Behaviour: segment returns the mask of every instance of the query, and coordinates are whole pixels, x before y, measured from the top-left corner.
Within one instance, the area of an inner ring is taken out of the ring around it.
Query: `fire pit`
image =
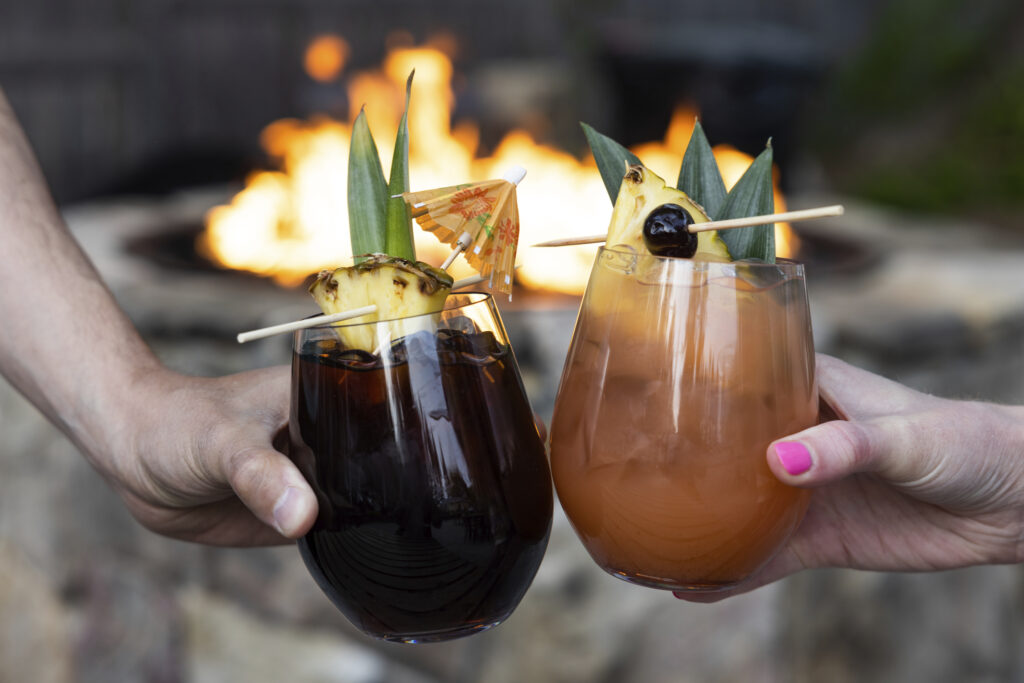
[[[131,270],[152,269],[149,279],[172,287],[127,286],[122,296],[138,322],[157,332],[194,330],[230,340],[239,331],[301,317],[316,310],[301,286],[313,272],[345,262],[349,252],[346,201],[347,151],[352,124],[322,117],[308,121],[280,120],[266,127],[261,142],[272,159],[279,161],[280,170],[257,172],[247,179],[245,188],[231,197],[226,189],[207,193],[186,193],[152,204],[149,216],[137,215],[134,230],[127,222],[116,240],[105,234],[111,269],[123,268],[119,256],[134,264]],[[472,123],[451,124],[451,63],[442,51],[431,48],[403,48],[390,51],[380,70],[355,74],[349,80],[350,120],[364,100],[386,169],[390,163],[386,144],[398,126],[405,77],[415,67],[414,93],[410,111],[410,174],[416,187],[434,187],[500,176],[507,165],[522,164],[530,173],[519,191],[521,227],[516,297],[501,304],[536,410],[549,414],[575,314],[597,247],[530,249],[529,245],[552,237],[594,233],[607,224],[612,209],[593,162],[538,143],[521,130],[508,133],[489,156],[478,156]],[[787,224],[777,226],[780,254],[811,261],[812,272],[851,273],[868,266],[875,258],[866,244],[811,232],[798,236]],[[674,179],[697,113],[685,108],[676,111],[663,141],[645,144],[635,150],[645,163],[665,178]],[[752,158],[726,145],[714,149],[727,184],[734,183]],[[419,258],[440,263],[449,250],[428,234],[416,229]],[[254,346],[265,359],[284,359],[287,339],[277,338]],[[455,278],[471,274],[460,258],[453,267]],[[323,63],[314,58],[306,67],[322,76]],[[309,54],[338,48],[317,43]],[[785,201],[776,189],[776,208],[784,211]],[[189,321],[167,312],[186,310]]]
[[[228,202],[209,211],[200,244],[205,255],[229,267],[269,275],[279,282],[294,285],[323,267],[333,267],[349,255],[346,199],[348,151],[352,122],[364,103],[367,119],[376,137],[383,167],[390,167],[390,142],[401,118],[406,77],[415,69],[409,116],[410,142],[410,176],[415,190],[499,178],[509,166],[522,165],[530,172],[518,191],[522,247],[554,237],[571,237],[592,234],[608,223],[611,207],[592,161],[537,142],[521,129],[508,132],[488,157],[479,154],[475,122],[452,123],[452,63],[441,50],[423,47],[394,49],[388,54],[380,70],[354,74],[349,80],[350,123],[321,117],[307,121],[281,120],[266,126],[261,141],[270,158],[279,161],[280,170],[257,172],[247,180],[246,187]],[[596,251],[593,246],[531,251],[521,248],[518,280],[532,288],[581,295]],[[635,150],[648,167],[670,181],[674,179],[694,125],[696,111],[682,107],[676,111],[663,141],[643,144]],[[735,182],[753,159],[730,146],[720,145],[714,151],[727,186]],[[448,249],[417,229],[417,248],[423,261],[442,262]],[[781,255],[791,255],[796,249],[789,226],[781,223],[776,233]],[[471,274],[460,258],[451,271],[457,278]],[[785,200],[776,189],[776,210],[785,210]]]
[[[71,209],[68,213],[71,224],[131,316],[147,337],[180,369],[205,374],[219,374],[254,366],[287,362],[290,337],[286,335],[240,346],[233,341],[237,332],[305,317],[317,311],[301,280],[295,286],[282,286],[269,277],[223,267],[196,249],[208,209],[230,194],[227,188],[218,190],[185,192],[163,199],[116,199]],[[579,295],[518,284],[512,301],[499,301],[535,411],[547,418],[550,414],[579,303]],[[807,222],[799,227],[796,259],[807,262],[814,294],[828,281],[849,285],[880,262],[880,252],[868,242],[851,238],[864,232],[856,228],[819,230]],[[833,325],[823,321],[821,338],[827,345]],[[524,245],[519,254],[528,258],[534,250]],[[585,278],[577,284],[580,292],[585,285]]]
[[[237,277],[254,281],[268,279],[246,271],[228,269],[196,250],[196,244],[203,233],[202,223],[171,225],[158,232],[130,237],[123,243],[126,255],[140,258],[162,268],[189,273],[218,274],[227,277]],[[799,246],[791,258],[806,264],[808,270],[816,277],[831,277],[858,273],[876,264],[881,258],[879,251],[868,244],[834,234],[796,228],[794,235]],[[542,289],[519,285],[512,303],[515,308],[549,307],[557,302],[578,302],[578,295],[546,292]],[[303,288],[311,274],[297,286]]]

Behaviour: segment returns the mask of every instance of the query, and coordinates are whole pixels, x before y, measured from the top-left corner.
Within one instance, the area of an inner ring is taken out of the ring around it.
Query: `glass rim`
[[[802,274],[806,263],[787,258],[777,258],[774,263],[748,260],[720,261],[656,255],[648,252],[639,252],[626,245],[602,245],[599,249],[599,255],[604,252],[611,252],[618,255],[640,258],[651,259],[668,263],[689,264],[690,268],[698,265],[702,268],[714,268],[743,266],[756,269],[765,268],[780,268],[787,271],[794,271],[794,274]]]
[[[455,293],[450,293],[445,302],[445,306],[440,310],[429,313],[389,318],[372,321],[355,322],[346,320],[332,323],[326,323],[305,328],[295,331],[299,333],[312,330],[322,330],[346,327],[353,327],[383,324],[400,321],[413,320],[430,316],[436,316],[449,311],[455,311],[494,301],[493,295],[487,292],[473,291],[461,292]],[[453,297],[466,297],[467,300],[456,303],[452,301]],[[310,317],[319,317],[319,313]]]

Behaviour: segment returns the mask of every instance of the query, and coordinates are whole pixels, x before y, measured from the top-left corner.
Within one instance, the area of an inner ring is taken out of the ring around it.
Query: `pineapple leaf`
[[[772,179],[773,155],[770,141],[765,150],[756,158],[728,193],[716,219],[722,220],[774,213],[774,203]],[[775,263],[774,224],[767,224],[746,228],[719,231],[719,235],[725,242],[733,260],[750,259],[757,259],[770,263]]]
[[[408,77],[406,88],[405,110],[401,119],[396,137],[387,193],[386,216],[386,227],[384,251],[389,255],[415,261],[416,257],[409,209],[401,194],[409,190],[409,145],[408,114],[414,70]]]
[[[353,256],[383,252],[385,248],[386,206],[388,190],[378,153],[363,110],[353,124],[349,154],[348,173],[348,207],[351,243]]]
[[[718,214],[726,199],[727,192],[717,162],[699,121],[697,121],[684,155],[676,187],[702,206],[713,220],[719,218]]]
[[[611,200],[614,206],[627,164],[642,164],[638,157],[614,140],[600,133],[585,123],[580,122],[597,164],[601,176]]]

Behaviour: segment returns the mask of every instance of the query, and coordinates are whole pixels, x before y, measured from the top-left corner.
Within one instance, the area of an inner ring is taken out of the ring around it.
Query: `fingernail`
[[[298,526],[304,516],[302,495],[299,489],[289,486],[276,502],[273,509],[274,524],[279,533],[286,536],[290,536]]]
[[[791,475],[798,475],[808,471],[812,465],[812,459],[809,451],[801,442],[782,442],[775,445],[774,448],[777,456],[784,469]]]

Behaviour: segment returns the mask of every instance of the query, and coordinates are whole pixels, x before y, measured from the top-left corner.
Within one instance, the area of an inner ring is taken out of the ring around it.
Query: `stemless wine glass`
[[[796,263],[722,263],[638,254],[626,246],[600,250],[583,300],[557,398],[551,433],[551,462],[557,494],[576,531],[595,561],[610,574],[641,585],[678,591],[716,591],[733,587],[765,564],[802,520],[809,493],[781,484],[768,469],[765,450],[771,441],[813,425],[819,413],[813,347],[803,267]]]
[[[315,490],[320,511],[313,529],[298,542],[303,559],[321,588],[354,625],[372,637],[403,642],[439,641],[467,635],[501,623],[514,610],[532,581],[545,550],[551,525],[553,496],[547,460],[505,331],[491,297],[485,294],[451,295],[443,312],[381,322],[317,327],[297,332],[294,341],[290,435],[291,455]]]

